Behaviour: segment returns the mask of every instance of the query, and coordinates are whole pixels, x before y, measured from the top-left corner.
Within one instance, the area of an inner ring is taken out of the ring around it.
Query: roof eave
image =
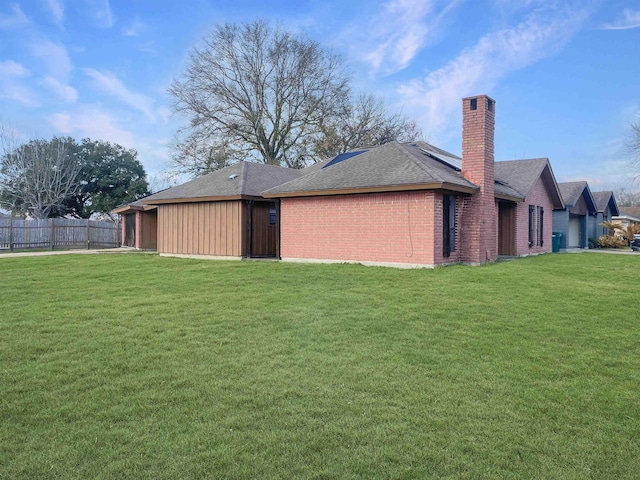
[[[500,200],[504,200],[516,202],[520,202],[524,201],[525,197],[518,197],[505,194],[494,194],[495,198]]]
[[[166,204],[191,203],[224,201],[243,200],[259,200],[265,198],[261,196],[243,195],[230,195],[228,196],[206,196],[194,197],[180,198],[162,199],[142,201],[143,205],[154,205],[154,206]]]
[[[301,197],[322,196],[343,195],[373,193],[380,193],[404,191],[435,190],[446,190],[468,194],[474,194],[478,189],[478,187],[471,187],[444,182],[437,182],[439,183],[375,186],[334,189],[285,192],[263,193],[264,198],[280,198]]]
[[[118,207],[112,210],[110,214],[122,214],[127,213],[133,211],[139,211],[143,210],[143,207],[128,205],[123,205],[125,206]]]

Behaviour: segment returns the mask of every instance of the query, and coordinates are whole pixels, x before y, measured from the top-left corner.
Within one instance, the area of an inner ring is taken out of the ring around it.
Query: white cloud
[[[76,90],[71,86],[56,79],[52,77],[46,77],[43,81],[44,86],[48,88],[51,92],[55,94],[58,99],[62,101],[71,103],[76,102],[78,98],[78,94]]]
[[[62,111],[49,116],[45,119],[61,134],[79,138],[84,138],[88,137],[94,140],[102,140],[117,143],[127,148],[132,148],[136,149],[147,173],[151,175],[157,175],[166,168],[169,158],[168,145],[171,139],[171,135],[161,131],[157,128],[153,128],[148,131],[140,130],[131,119],[105,110],[104,106],[96,104],[80,104],[70,110]]]
[[[46,0],[47,5],[53,17],[54,22],[59,25],[61,24],[64,16],[64,6],[61,0]]]
[[[100,90],[106,94],[116,98],[125,104],[130,106],[143,113],[152,121],[155,121],[155,116],[153,110],[153,106],[154,100],[142,94],[130,91],[115,75],[109,72],[103,72],[90,68],[83,68],[84,73],[93,79]]]
[[[134,135],[129,131],[120,126],[117,119],[107,113],[100,107],[90,105],[86,105],[71,113],[58,113],[49,117],[48,120],[57,130],[63,134],[83,138],[88,137],[93,139],[114,142],[129,148],[133,147],[134,141]]]
[[[601,28],[608,30],[618,30],[631,29],[640,27],[640,10],[635,11],[630,9],[626,9],[622,11],[622,16],[612,23],[606,24]]]
[[[66,135],[73,133],[73,128],[71,122],[71,115],[67,114],[58,113],[53,115],[49,118],[49,122],[60,132]]]
[[[123,35],[125,36],[134,37],[138,36],[146,30],[147,26],[137,16],[128,27],[123,30]]]
[[[14,61],[9,60],[0,62],[0,98],[11,101],[17,102],[30,107],[34,107],[40,105],[36,93],[25,84],[24,78],[29,76],[30,72],[22,65]]]
[[[6,28],[17,27],[25,25],[29,23],[29,20],[21,9],[18,4],[14,4],[11,8],[11,13],[9,14],[0,13],[0,28]]]
[[[14,61],[8,60],[10,61],[0,61],[0,80],[5,79],[9,77],[23,77],[29,75],[30,72],[22,65]]]
[[[460,99],[466,96],[481,93],[488,93],[502,77],[514,71],[528,66],[543,58],[559,51],[580,28],[588,15],[585,10],[557,12],[553,11],[539,11],[514,27],[492,32],[484,36],[473,46],[463,51],[453,60],[443,67],[428,74],[426,78],[409,81],[399,86],[398,93],[404,99],[403,103],[406,113],[420,120],[426,133],[437,138],[445,134],[452,126],[460,123],[459,117]]]
[[[96,25],[100,28],[110,28],[114,25],[114,20],[110,5],[109,0],[88,0],[88,6],[90,10],[90,14],[94,21]]]
[[[26,86],[16,82],[9,82],[7,83],[0,83],[0,98],[20,103],[29,107],[35,107],[40,105],[39,101],[35,92]]]
[[[434,31],[443,16],[458,4],[458,0],[449,2],[439,13],[436,8],[436,0],[390,0],[381,5],[379,13],[373,16],[363,29],[361,24],[353,28],[346,35],[345,41],[351,45],[352,55],[360,59],[369,65],[373,73],[392,74],[405,68],[434,35]]]
[[[53,42],[47,39],[41,39],[31,43],[30,48],[31,54],[36,57],[41,59],[50,75],[60,79],[68,79],[72,69],[71,61],[66,49],[63,45]]]
[[[374,71],[397,71],[405,68],[424,44],[428,33],[428,29],[425,18],[433,9],[432,1],[424,0],[417,1],[411,0],[392,0],[382,5],[380,13],[371,24],[371,30],[368,29],[375,44],[368,46],[370,50],[364,53],[363,58],[371,66]]]

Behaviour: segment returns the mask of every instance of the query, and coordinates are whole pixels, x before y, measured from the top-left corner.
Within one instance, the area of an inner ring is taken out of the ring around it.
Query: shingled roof
[[[623,216],[632,217],[635,219],[640,219],[640,207],[638,206],[634,206],[630,207],[620,207],[619,210],[619,216]]]
[[[263,191],[296,178],[302,175],[301,171],[282,167],[248,162],[241,162],[202,176],[193,180],[142,199],[142,205],[153,205],[169,203],[179,203],[205,201],[230,200],[245,198],[260,198]]]
[[[542,178],[547,187],[555,209],[564,208],[563,200],[557,183],[549,162],[548,158],[537,158],[533,159],[512,160],[496,162],[494,166],[494,172],[496,179],[507,182],[508,185],[520,193],[523,199],[529,195],[539,178]]]
[[[463,177],[453,165],[459,158],[424,142],[400,143],[394,141],[381,146],[349,152],[338,156],[298,178],[263,192],[265,197],[283,197],[303,195],[328,195],[345,193],[411,190],[430,188],[441,188],[469,193],[476,191],[478,187]]]
[[[610,203],[612,202],[611,215],[619,215],[619,211],[615,197],[612,191],[602,191],[600,192],[592,192],[592,195],[595,201],[597,209],[597,212],[604,212]]]
[[[558,184],[559,189],[566,207],[574,207],[583,193],[586,189],[587,195],[587,200],[591,203],[592,211],[596,211],[596,204],[586,181],[578,181],[574,182],[564,182]]]

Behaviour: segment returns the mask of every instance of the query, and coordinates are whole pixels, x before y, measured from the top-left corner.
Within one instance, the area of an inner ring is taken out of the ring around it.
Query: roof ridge
[[[239,185],[239,190],[240,194],[243,194],[245,190],[246,181],[248,168],[247,167],[247,162],[243,161],[239,162],[241,165],[241,173]]]
[[[428,169],[424,162],[419,161],[419,159],[414,155],[406,149],[406,144],[401,144],[396,142],[401,149],[408,158],[424,172],[431,176],[437,180],[442,182],[443,178],[435,172]],[[418,142],[413,142],[408,144],[417,147]]]

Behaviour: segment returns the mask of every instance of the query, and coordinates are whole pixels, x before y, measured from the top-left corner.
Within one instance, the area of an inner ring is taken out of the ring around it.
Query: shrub
[[[622,238],[610,235],[604,235],[598,238],[598,246],[605,248],[623,248],[627,246],[627,242]]]

